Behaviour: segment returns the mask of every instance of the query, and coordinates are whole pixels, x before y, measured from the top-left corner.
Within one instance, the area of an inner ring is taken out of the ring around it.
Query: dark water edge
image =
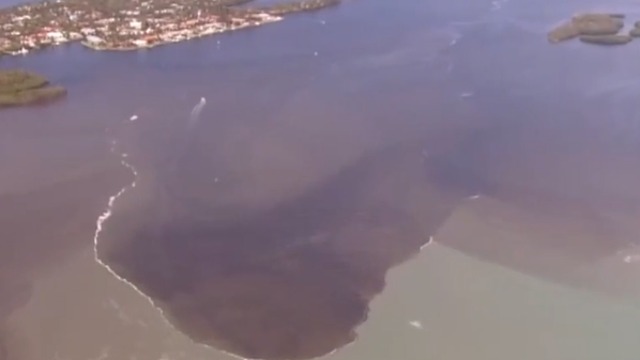
[[[402,5],[374,1],[346,3],[341,8],[251,30],[134,53],[96,53],[73,45],[22,58],[3,59],[0,65],[32,67],[71,90],[69,101],[49,108],[0,113],[2,174],[2,235],[18,258],[0,263],[25,276],[22,285],[0,285],[4,289],[25,288],[41,264],[62,262],[66,253],[90,244],[97,216],[102,212],[106,199],[131,179],[108,148],[113,138],[139,172],[138,186],[117,203],[100,243],[101,256],[117,271],[158,301],[175,324],[194,339],[243,356],[275,359],[316,357],[355,339],[354,328],[364,319],[370,299],[382,290],[387,269],[414,255],[464,199],[477,194],[545,216],[543,223],[560,229],[577,224],[596,235],[588,241],[570,237],[527,239],[521,245],[471,237],[444,243],[468,254],[567,285],[601,289],[603,284],[573,277],[573,270],[612,254],[638,239],[613,236],[621,231],[608,214],[639,214],[640,146],[634,81],[640,74],[633,64],[634,47],[605,50],[575,45],[548,47],[540,29],[571,12],[569,5],[548,6],[511,1],[502,13],[487,13],[490,4],[407,2]],[[190,111],[203,95],[208,102],[194,128],[187,125]],[[26,300],[18,295],[5,301],[13,306]],[[141,120],[126,122],[133,113]]]
[[[582,105],[580,89],[584,68],[568,76],[577,82],[555,85],[553,96],[547,96],[549,78],[562,69],[549,67],[556,55],[542,65],[530,64],[531,75],[518,71],[531,51],[541,50],[530,43],[534,37],[508,25],[504,28],[482,27],[460,41],[460,47],[478,56],[469,65],[462,54],[454,64],[462,70],[447,77],[447,46],[443,46],[424,79],[415,80],[415,74],[424,74],[414,61],[425,53],[393,52],[360,61],[353,73],[373,63],[377,77],[365,70],[349,90],[290,79],[293,95],[283,102],[265,104],[267,119],[246,125],[205,110],[202,121],[186,146],[164,136],[164,151],[152,146],[157,169],[144,198],[132,200],[114,217],[104,256],[119,272],[154,296],[182,329],[198,340],[250,358],[306,358],[321,355],[354,339],[353,330],[363,318],[370,298],[380,290],[387,269],[417,252],[461,200],[478,193],[533,211],[554,213],[570,222],[597,223],[588,231],[600,234],[592,244],[573,238],[543,239],[526,247],[537,249],[519,258],[499,248],[504,245],[472,238],[445,244],[513,268],[567,284],[595,286],[571,275],[573,267],[587,265],[628,245],[629,239],[614,238],[615,224],[607,221],[607,210],[635,214],[637,210],[637,133],[620,131],[619,127],[634,126],[621,115],[615,125],[601,123],[613,109]],[[368,157],[388,177],[366,174],[352,186],[339,175]],[[474,98],[464,103],[430,89],[437,84],[440,90],[465,84],[470,78],[476,87]],[[498,71],[491,62],[497,62],[504,77],[465,71],[479,65]],[[329,300],[307,288],[307,281],[336,297]],[[490,41],[507,45],[487,51],[473,45]],[[326,183],[347,189],[312,194]],[[402,144],[391,157],[380,148],[396,143]],[[180,152],[178,165],[173,166],[174,153],[166,158],[159,154]],[[137,224],[130,224],[135,214],[145,214]],[[354,108],[365,109],[366,120]],[[591,161],[600,157],[597,170]],[[546,254],[556,251],[551,262]],[[505,63],[495,59],[503,54]],[[624,176],[615,176],[623,168]]]
[[[216,224],[216,214],[205,203],[185,200],[179,190],[170,191],[169,195],[153,196],[153,200],[115,214],[109,227],[116,230],[101,240],[99,253],[118,273],[138,285],[166,310],[182,330],[197,340],[248,358],[291,359],[318,357],[354,340],[354,328],[366,319],[369,301],[382,290],[387,270],[417,252],[447,217],[456,202],[469,195],[469,191],[441,182],[444,171],[435,163],[425,163],[420,145],[391,147],[368,155],[311,190],[266,212],[237,222]],[[133,225],[129,219],[135,214],[146,214]],[[417,218],[414,211],[423,207],[422,218]]]

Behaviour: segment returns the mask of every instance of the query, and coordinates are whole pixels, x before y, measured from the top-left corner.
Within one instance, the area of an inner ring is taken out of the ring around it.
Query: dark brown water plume
[[[269,211],[237,223],[212,224],[202,215],[206,208],[198,208],[199,213],[189,217],[181,204],[147,202],[136,208],[114,213],[110,230],[99,242],[99,254],[115,270],[154,299],[179,328],[196,340],[245,357],[272,359],[302,359],[323,355],[355,339],[354,328],[367,317],[369,301],[382,290],[387,270],[417,252],[447,217],[457,202],[470,194],[469,190],[447,183],[442,177],[447,176],[442,164],[425,159],[420,145],[392,147],[369,154],[306,194],[281,204]],[[144,214],[144,219],[135,225],[127,221],[128,210]],[[172,210],[176,211],[169,218],[166,212]]]

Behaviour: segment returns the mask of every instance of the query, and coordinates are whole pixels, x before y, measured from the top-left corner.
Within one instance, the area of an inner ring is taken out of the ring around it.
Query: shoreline
[[[284,17],[280,17],[257,24],[248,24],[243,26],[235,27],[230,29],[208,33],[197,34],[189,38],[174,40],[170,40],[139,46],[105,47],[96,45],[86,41],[79,41],[80,45],[95,51],[111,51],[122,52],[144,50],[178,43],[211,36],[223,34],[229,32],[254,28],[284,20]]]
[[[105,9],[91,0],[64,0],[53,3],[47,2],[35,3],[0,9],[0,23],[4,24],[0,29],[0,57],[21,55],[54,46],[77,42],[90,49],[104,51],[130,51],[155,47],[190,40],[201,37],[264,25],[283,20],[286,15],[304,12],[312,12],[341,4],[341,0],[302,0],[259,7],[235,7],[250,2],[245,0],[233,1],[217,0],[193,4],[184,0],[168,3],[164,0],[136,0]]]

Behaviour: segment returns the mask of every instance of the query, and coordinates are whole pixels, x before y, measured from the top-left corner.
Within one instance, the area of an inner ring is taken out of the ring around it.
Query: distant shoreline
[[[300,0],[263,7],[238,7],[252,1],[242,0],[176,0],[172,2],[168,0],[146,0],[115,1],[115,5],[105,5],[94,0],[64,0],[57,2],[41,2],[0,9],[0,42],[0,56],[24,55],[37,50],[73,42],[80,42],[83,46],[100,51],[130,51],[185,41],[210,35],[259,26],[283,20],[286,15],[294,13],[315,11],[340,4],[341,0]]]
[[[238,30],[253,28],[272,23],[278,22],[285,19],[282,17],[256,24],[247,24],[243,26],[235,27],[230,29],[208,33],[195,34],[191,37],[177,40],[169,40],[160,42],[148,43],[144,45],[137,45],[109,46],[102,46],[99,44],[91,43],[87,41],[80,41],[80,44],[85,47],[97,51],[118,51],[123,52],[140,50],[145,49],[150,49],[158,47],[191,40]]]

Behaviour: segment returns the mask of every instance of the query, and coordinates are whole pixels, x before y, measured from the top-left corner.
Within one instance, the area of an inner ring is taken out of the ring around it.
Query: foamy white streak
[[[435,241],[433,236],[430,236],[428,242],[427,242],[421,246],[419,250],[421,251],[430,245],[434,243],[434,241]]]
[[[202,96],[200,100],[194,107],[191,112],[189,120],[188,127],[190,129],[194,126],[195,126],[198,121],[200,117],[200,115],[203,109],[206,104],[206,99]]]
[[[163,309],[156,305],[152,298],[147,295],[132,283],[119,275],[107,264],[100,259],[98,252],[98,245],[99,237],[105,223],[112,215],[115,202],[131,188],[135,188],[137,183],[138,173],[134,166],[127,162],[124,157],[120,156],[121,160],[120,163],[131,171],[134,176],[133,182],[121,189],[114,195],[109,198],[105,212],[99,216],[96,222],[96,229],[93,240],[94,246],[94,258],[97,263],[105,269],[118,280],[126,284],[136,291],[140,296],[147,300],[152,307],[158,311],[163,321],[169,328],[178,333],[182,334],[168,319],[165,314]],[[214,348],[206,344],[198,343],[194,341],[185,335],[193,344],[224,353],[226,355],[242,360],[255,360],[242,357],[238,355]],[[118,155],[116,149],[117,141],[112,139],[110,150],[113,154]],[[202,98],[200,103],[207,101]]]
[[[413,327],[419,330],[423,330],[423,326],[421,322],[417,320],[412,320],[414,321],[409,321],[408,324]]]

